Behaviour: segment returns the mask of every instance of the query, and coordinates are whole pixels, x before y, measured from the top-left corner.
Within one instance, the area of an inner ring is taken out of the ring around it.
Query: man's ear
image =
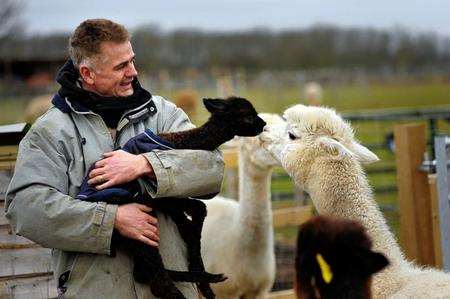
[[[81,65],[79,68],[79,72],[81,77],[83,81],[90,85],[94,84],[94,78],[95,74],[94,73],[89,67],[85,65]]]

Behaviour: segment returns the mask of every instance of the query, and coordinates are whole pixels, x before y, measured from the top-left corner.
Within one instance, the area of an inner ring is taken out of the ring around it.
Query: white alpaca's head
[[[245,152],[246,156],[250,158],[251,162],[256,165],[263,168],[270,168],[276,166],[281,166],[280,162],[264,147],[263,147],[261,139],[257,137],[235,137],[234,143],[237,141],[241,151]],[[277,114],[263,113],[259,113],[258,116],[262,118],[268,125],[273,126],[286,126],[286,122]]]
[[[267,125],[260,137],[265,147],[278,159],[289,174],[305,179],[314,160],[320,157],[328,157],[337,160],[351,159],[363,163],[370,163],[378,161],[378,157],[373,153],[355,140],[353,130],[349,123],[342,119],[333,109],[322,107],[317,107],[300,105],[296,105],[284,111],[284,118],[287,123],[286,127]]]

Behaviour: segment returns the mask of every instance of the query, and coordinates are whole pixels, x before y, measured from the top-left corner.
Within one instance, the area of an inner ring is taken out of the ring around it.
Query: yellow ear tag
[[[325,260],[320,253],[317,253],[316,255],[316,259],[318,263],[321,270],[323,280],[328,284],[332,281],[333,275],[331,268],[327,262]]]

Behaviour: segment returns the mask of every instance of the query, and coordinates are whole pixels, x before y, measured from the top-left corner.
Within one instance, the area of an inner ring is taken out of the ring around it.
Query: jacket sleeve
[[[67,174],[69,162],[61,146],[61,142],[54,139],[48,130],[35,130],[31,130],[20,144],[14,175],[10,183],[6,196],[6,215],[13,229],[16,233],[28,238],[45,247],[71,251],[87,252],[105,254],[110,254],[111,239],[117,206],[113,205],[108,205],[103,202],[93,203],[76,200],[68,195],[69,178]]]
[[[153,184],[147,180],[142,180],[146,190],[153,198],[168,197],[203,197],[209,195],[214,195],[220,192],[224,169],[224,164],[221,152],[218,150],[213,151],[195,150],[178,150],[155,150],[144,155],[152,166],[156,176],[157,182]],[[162,132],[170,132],[186,130],[194,127],[185,113],[170,102],[164,101],[164,106],[161,112],[168,116],[165,121]]]

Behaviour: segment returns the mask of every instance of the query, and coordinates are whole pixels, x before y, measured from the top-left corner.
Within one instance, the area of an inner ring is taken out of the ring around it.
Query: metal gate
[[[449,158],[450,140],[449,136],[440,136],[435,138],[435,153],[436,161],[437,183],[439,202],[439,210],[441,242],[441,246],[443,261],[443,267],[445,271],[450,271],[450,173],[449,168],[450,162]]]

